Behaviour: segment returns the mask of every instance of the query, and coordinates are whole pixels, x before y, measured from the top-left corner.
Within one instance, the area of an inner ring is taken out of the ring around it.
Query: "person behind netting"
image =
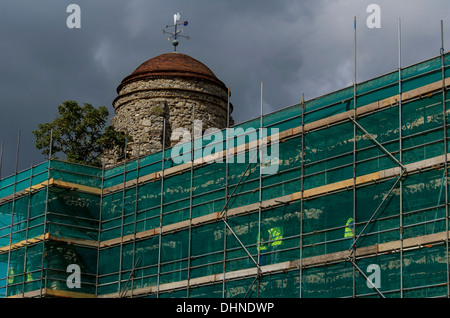
[[[261,226],[259,236],[259,238],[257,234],[257,243],[256,245],[257,251],[259,255],[259,264],[260,266],[264,266],[266,261],[266,258],[269,246],[268,239],[269,241],[269,236],[267,228],[265,224],[261,224]]]
[[[279,250],[281,249],[283,243],[282,238],[283,240],[283,227],[281,226],[274,226],[268,230],[269,234],[269,243],[268,241],[271,250],[272,260],[272,264],[277,263],[278,263],[280,258],[280,254]]]
[[[346,223],[344,235],[344,238],[351,238],[349,247],[351,247],[354,241],[355,231],[355,227],[354,220],[353,218],[349,218]]]

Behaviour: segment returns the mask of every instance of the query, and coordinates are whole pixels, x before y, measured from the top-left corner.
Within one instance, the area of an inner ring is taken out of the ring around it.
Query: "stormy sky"
[[[57,114],[57,106],[66,100],[75,100],[80,104],[89,103],[95,106],[107,105],[111,117],[115,114],[111,104],[116,95],[116,88],[120,82],[143,62],[160,54],[173,51],[173,47],[162,32],[166,25],[173,23],[173,14],[179,12],[182,20],[190,21],[184,32],[191,40],[181,39],[177,51],[190,55],[206,65],[231,89],[235,123],[239,123],[259,116],[260,102],[260,82],[264,83],[263,105],[265,114],[296,104],[304,93],[306,100],[352,85],[354,68],[354,37],[353,18],[357,16],[357,83],[398,69],[398,19],[401,19],[402,66],[407,66],[438,55],[441,47],[440,21],[444,19],[444,42],[450,48],[450,0],[278,0],[68,0],[0,0],[0,141],[4,142],[2,177],[14,174],[18,133],[20,129],[19,171],[46,160],[35,147],[33,131],[38,124],[52,121]],[[70,14],[66,10],[70,4],[77,4],[81,10],[81,28],[68,28],[66,22]],[[366,10],[371,3],[380,7],[380,28],[369,28],[366,20],[372,13]]]

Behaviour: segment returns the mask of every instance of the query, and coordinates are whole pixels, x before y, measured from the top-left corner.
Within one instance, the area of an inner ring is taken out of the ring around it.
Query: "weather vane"
[[[174,24],[172,25],[167,25],[166,28],[174,27],[174,32],[167,32],[167,31],[163,29],[163,34],[168,34],[172,35],[168,38],[169,42],[172,37],[173,39],[172,44],[174,47],[174,51],[176,51],[176,48],[179,43],[177,39],[179,37],[183,37],[189,40],[189,36],[186,36],[179,34],[184,32],[183,26],[187,26],[188,25],[188,21],[184,21],[183,23],[179,23],[180,19],[180,14],[178,14],[180,13],[174,14]],[[177,27],[181,27],[180,29]]]

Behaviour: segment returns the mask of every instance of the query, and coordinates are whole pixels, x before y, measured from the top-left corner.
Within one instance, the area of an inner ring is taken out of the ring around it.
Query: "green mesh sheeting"
[[[48,162],[43,163],[20,172],[16,174],[0,180],[0,197],[4,197],[31,187],[41,183],[45,183],[49,178],[53,178],[57,180],[83,185],[100,188],[101,187],[102,169],[55,160],[51,160],[50,168]]]
[[[36,292],[42,288],[98,296],[118,297],[132,294],[137,297],[288,298],[367,297],[444,297],[449,295],[448,266],[449,254],[446,236],[449,200],[446,163],[441,157],[448,149],[450,115],[447,92],[439,89],[443,76],[450,77],[450,55],[446,54],[364,82],[349,87],[234,126],[227,140],[213,136],[184,144],[178,153],[188,159],[184,169],[170,174],[170,168],[180,165],[172,157],[174,148],[122,163],[109,169],[102,169],[52,160],[0,180],[0,297]],[[258,140],[262,131],[265,136],[284,131],[299,133],[302,126],[371,104],[394,97],[390,105],[358,115],[356,124],[344,115],[338,122],[323,123],[304,133],[273,140],[265,153],[253,149],[211,162],[191,165],[191,160]],[[82,288],[75,290],[68,287],[66,267],[75,263],[82,268]],[[399,91],[407,92],[438,82],[435,90],[398,103]],[[399,161],[414,168],[398,180]],[[57,183],[47,188],[48,178],[68,183],[68,187]],[[276,166],[276,173],[264,174],[265,169]],[[348,257],[351,246],[356,249],[357,257]],[[40,188],[33,192],[21,191],[40,184]],[[377,289],[368,283],[367,275],[377,283]],[[257,265],[263,269],[262,276],[256,277]],[[228,136],[224,129],[220,137]],[[379,277],[372,276],[378,269]]]
[[[42,263],[42,244],[36,244],[11,251],[8,264],[8,253],[2,253],[0,257],[1,267],[1,280],[3,281],[1,295],[8,296],[19,294],[30,291],[36,290],[40,288],[40,283]]]
[[[54,160],[51,161],[50,174],[50,178],[53,178],[57,180],[64,181],[81,185],[99,188],[101,187],[102,179],[102,170],[98,168],[64,162]]]
[[[68,275],[67,271],[68,265],[75,264],[79,266],[81,274],[80,287],[75,290],[79,293],[95,294],[96,285],[97,257],[97,249],[70,245],[65,243],[53,242],[45,244],[46,256],[44,265],[46,269],[46,288],[65,291],[74,291],[67,284]]]
[[[71,291],[66,282],[68,277],[67,268],[70,264],[76,264],[80,266],[81,275],[80,288],[76,289],[78,293],[95,294],[97,265],[96,260],[97,250],[95,249],[69,245],[66,243],[46,242],[44,247],[45,251],[44,257],[42,253],[43,244],[41,243],[24,247],[11,251],[8,264],[8,253],[4,253],[0,254],[0,294],[4,297],[16,295],[34,291],[44,288],[63,291]],[[43,264],[46,270],[41,270]]]
[[[43,163],[33,167],[17,173],[17,175],[13,175],[6,178],[0,180],[0,197],[5,197],[14,193],[25,189],[30,187],[30,186],[38,184],[47,180],[48,178],[48,163]]]
[[[230,217],[227,221],[232,232],[220,221],[193,227],[139,241],[139,247],[128,243],[120,249],[116,247],[100,249],[105,261],[118,253],[123,255],[121,262],[117,261],[100,286],[104,294],[120,292],[131,269],[132,260],[141,260],[142,248],[156,255],[144,265],[138,262],[135,269],[140,273],[135,279],[136,289],[190,279],[254,268],[257,261],[262,266],[332,254],[348,250],[354,241],[345,235],[347,220],[356,218],[356,235],[363,231],[356,244],[357,249],[445,231],[445,200],[444,169],[438,168],[407,176],[399,183],[395,177],[381,181],[322,195],[278,207]],[[102,239],[112,239],[133,233],[133,222],[136,233],[176,224],[223,210],[227,194],[233,194],[226,207],[232,209],[292,194],[397,167],[397,159],[408,164],[444,155],[444,109],[442,101],[448,98],[437,92],[419,99],[404,101],[401,113],[396,105],[360,116],[357,121],[369,134],[357,127],[349,120],[308,132],[304,136],[279,141],[278,174],[260,177],[259,160],[250,163],[253,153],[246,153],[246,163],[212,163],[131,188],[108,195],[104,199],[102,226]],[[159,297],[288,297],[378,297],[376,293],[350,262],[342,260],[326,266],[313,266],[263,278],[256,285],[253,278],[245,278],[223,283],[159,293]],[[304,117],[305,124],[353,109],[353,86],[334,93],[264,116],[264,126],[284,130],[301,126]],[[364,270],[372,263],[378,264],[383,270],[381,291],[389,297],[422,295],[400,285],[399,254],[387,254],[357,260],[357,264]],[[399,94],[397,71],[357,85],[357,107],[363,106]],[[402,70],[402,90],[406,91],[439,81],[442,77],[441,58],[435,58]],[[263,236],[276,227],[282,228],[283,238],[278,246],[271,246],[258,253],[258,234]],[[162,170],[161,156],[152,156],[155,161],[139,168],[151,173]],[[132,171],[137,168],[130,165],[126,167],[130,177],[123,175],[123,168],[115,168],[117,184],[136,176]],[[260,119],[238,125],[241,129],[259,128]],[[428,295],[442,295],[442,288],[432,288]],[[420,257],[421,250],[410,251],[411,257]],[[403,263],[404,275],[410,263]],[[445,283],[446,279],[441,277],[435,283]],[[165,162],[164,169],[172,167]]]
[[[95,195],[77,192],[65,189],[53,188],[49,191],[48,206],[49,212],[47,218],[49,225],[47,230],[50,234],[61,237],[70,238],[76,238],[93,240],[98,241],[100,197]]]

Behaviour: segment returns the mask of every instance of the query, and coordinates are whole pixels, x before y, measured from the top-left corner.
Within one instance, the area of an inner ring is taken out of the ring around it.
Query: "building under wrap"
[[[196,139],[188,162],[178,163],[173,158],[172,148],[106,169],[90,167],[52,160],[0,180],[0,296],[5,297],[182,297],[251,298],[370,297],[450,297],[449,266],[449,249],[448,122],[449,116],[447,88],[450,84],[450,53],[405,68],[234,126],[234,131],[253,135],[248,138]],[[260,153],[255,148],[262,139],[268,154],[278,149],[277,173],[261,174]],[[68,285],[68,266],[72,264],[80,266],[81,286]],[[215,161],[207,160],[205,153],[215,152]],[[237,160],[245,148],[246,160]]]

